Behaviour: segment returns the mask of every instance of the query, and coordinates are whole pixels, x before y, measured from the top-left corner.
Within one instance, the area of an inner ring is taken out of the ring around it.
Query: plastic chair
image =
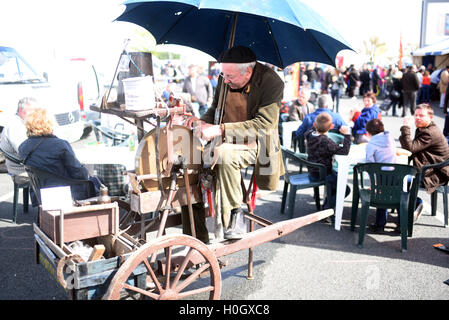
[[[285,147],[281,147],[285,169],[284,181],[284,187],[280,213],[284,215],[287,197],[287,193],[289,193],[288,198],[288,209],[289,217],[292,218],[294,213],[295,199],[297,190],[312,188],[314,189],[314,194],[317,211],[322,209],[320,198],[319,189],[320,186],[325,186],[325,192],[327,192],[326,183],[326,168],[324,165],[307,161],[307,154],[299,154],[292,151]],[[310,181],[308,173],[302,173],[302,166],[318,167],[320,175],[319,181],[315,182]],[[300,168],[291,169],[292,164]],[[289,185],[291,190],[288,192]]]
[[[344,141],[344,136],[341,134],[333,132],[329,132],[328,131],[327,136],[337,144],[342,144]]]
[[[417,169],[412,166],[400,164],[386,163],[358,163],[354,168],[354,184],[351,223],[351,231],[354,231],[355,223],[358,209],[359,199],[362,203],[360,219],[358,246],[362,248],[365,235],[368,214],[370,206],[377,208],[392,209],[396,209],[399,213],[400,217],[401,239],[401,248],[404,253],[407,249],[407,240],[408,230],[413,223],[413,214],[416,202],[418,188]],[[364,173],[368,173],[370,185],[365,187],[364,178]],[[413,180],[411,184],[407,180],[407,176],[412,176]]]
[[[443,186],[439,186],[431,195],[431,215],[436,216],[437,205],[437,201],[438,193],[442,193],[443,200],[444,214],[444,227],[448,227],[448,215],[449,207],[448,200],[449,186],[447,181]],[[449,159],[443,162],[434,164],[426,165],[421,168],[419,177],[420,181],[420,185],[425,174],[427,170],[441,168],[449,165]]]
[[[14,188],[13,201],[13,215],[12,220],[15,224],[17,220],[17,206],[19,194],[19,190],[22,189],[23,197],[23,212],[26,213],[28,212],[29,202],[29,192],[30,182],[18,183],[15,175],[9,173],[13,181]],[[18,158],[0,148],[0,152],[4,155],[6,159],[14,163],[19,165],[23,165],[22,161]]]
[[[106,145],[117,146],[122,144],[126,144],[129,138],[130,134],[117,130],[117,124],[114,129],[109,128],[101,125],[100,121],[92,121],[92,125],[96,138],[97,142],[102,142],[106,144]]]
[[[30,178],[31,185],[36,195],[38,201],[40,205],[42,204],[40,190],[44,188],[66,186],[70,186],[72,195],[75,200],[79,200],[86,199],[97,196],[95,189],[94,183],[89,180],[80,180],[63,177],[54,173],[52,173],[42,169],[26,165],[25,164],[25,168]]]

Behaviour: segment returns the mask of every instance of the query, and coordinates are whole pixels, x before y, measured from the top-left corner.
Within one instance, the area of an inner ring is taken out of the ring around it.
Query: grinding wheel
[[[196,172],[189,174],[189,181],[190,185],[198,183],[198,171],[202,168],[201,155],[202,145],[198,138],[194,137],[192,132],[188,127],[177,125],[173,125],[172,129],[173,161],[180,155],[186,159],[188,169]],[[155,146],[156,142],[156,129],[153,129],[143,137],[138,146],[136,153],[135,171],[137,175],[157,174]],[[167,127],[160,128],[158,146],[160,168],[162,177],[162,181],[164,189],[168,189],[170,184],[169,167],[167,132]],[[144,179],[141,183],[146,190],[151,191],[158,190],[158,184],[157,179]],[[177,186],[184,187],[184,180],[181,176],[177,182]]]

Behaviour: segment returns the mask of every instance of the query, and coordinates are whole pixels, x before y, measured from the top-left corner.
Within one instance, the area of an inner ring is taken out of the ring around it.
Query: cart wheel
[[[73,282],[72,284],[74,269],[73,264],[78,263],[85,262],[80,255],[76,254],[72,254],[62,257],[57,264],[57,278],[61,285],[65,289],[73,289]],[[66,282],[69,280],[69,283]]]
[[[209,291],[209,299],[219,299],[221,291],[221,275],[219,265],[217,259],[212,251],[202,242],[190,236],[184,235],[167,235],[152,240],[140,248],[128,258],[118,270],[112,280],[104,299],[119,300],[123,289],[135,293],[139,293],[144,296],[157,300],[175,300],[185,298],[189,299],[194,295],[199,295]],[[130,285],[127,281],[130,277],[135,269],[143,263],[147,270],[147,284],[145,289],[140,288]],[[162,275],[155,266],[151,266],[149,261],[153,254],[163,254],[162,258],[166,258],[165,270],[165,275]],[[205,262],[190,274],[184,274],[186,268],[192,264],[191,261],[192,255],[199,255],[203,258]],[[209,273],[210,282],[204,287],[202,283],[192,288],[190,286],[199,276],[205,272]],[[172,265],[172,259],[181,257],[180,264],[176,263],[176,266]],[[182,276],[186,277],[182,282],[180,280]],[[178,254],[180,250],[183,254]]]

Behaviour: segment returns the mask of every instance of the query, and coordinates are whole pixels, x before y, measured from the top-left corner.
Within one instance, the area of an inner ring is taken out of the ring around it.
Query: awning
[[[431,55],[433,56],[444,55],[449,53],[449,38],[444,40],[443,40],[431,45],[420,48],[411,53],[412,56],[427,56]]]

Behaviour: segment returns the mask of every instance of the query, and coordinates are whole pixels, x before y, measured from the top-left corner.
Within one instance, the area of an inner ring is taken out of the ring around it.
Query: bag
[[[400,98],[400,92],[399,92],[396,90],[392,90],[390,94],[391,96],[392,97],[398,99],[396,98]]]
[[[392,105],[392,101],[389,99],[385,99],[381,105],[380,104],[379,109],[386,112],[390,109]]]

